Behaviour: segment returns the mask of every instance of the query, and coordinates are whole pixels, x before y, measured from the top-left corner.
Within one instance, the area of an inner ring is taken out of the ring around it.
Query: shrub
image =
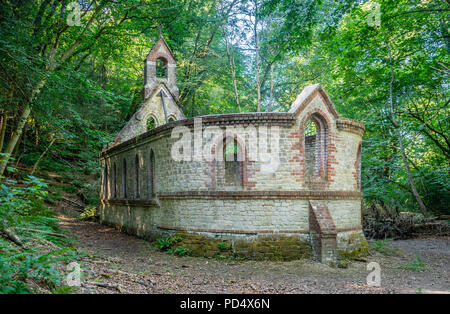
[[[172,248],[172,245],[182,240],[181,237],[177,236],[172,236],[168,234],[166,234],[156,240],[155,243],[155,244],[159,249],[163,251],[167,251]]]
[[[230,247],[226,244],[228,243],[222,242],[221,241],[218,245],[218,248],[223,251],[228,250]]]
[[[188,254],[190,250],[187,248],[182,247],[178,247],[175,249],[169,249],[168,252],[170,254],[178,255],[179,256],[186,255]]]
[[[96,207],[94,206],[88,206],[90,207],[86,207],[83,213],[80,214],[79,219],[82,220],[97,220],[96,211]]]
[[[0,293],[29,293],[30,289],[27,283],[30,278],[38,281],[51,290],[61,285],[60,276],[54,265],[56,263],[72,259],[72,249],[60,249],[57,245],[63,245],[67,240],[63,238],[57,238],[46,233],[32,231],[37,230],[52,232],[60,232],[56,216],[45,206],[44,201],[47,197],[47,184],[40,179],[29,175],[25,180],[21,181],[8,180],[0,185]],[[13,233],[20,242],[12,242],[7,235]],[[52,250],[44,245],[52,241],[52,247],[58,247]]]

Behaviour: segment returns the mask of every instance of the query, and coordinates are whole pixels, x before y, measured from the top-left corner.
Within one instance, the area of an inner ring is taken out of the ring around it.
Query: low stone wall
[[[122,202],[104,202],[99,210],[102,223],[115,226],[126,232],[152,241],[166,234],[180,234],[183,240],[174,246],[188,248],[192,256],[217,257],[226,257],[230,256],[264,260],[290,260],[310,257],[313,251],[320,250],[314,255],[320,260],[327,263],[335,261],[334,256],[350,257],[359,254],[367,245],[360,229],[360,200],[315,200],[326,207],[335,227],[334,231],[333,246],[327,246],[328,242],[324,240],[324,232],[311,227],[311,214],[310,201],[303,199],[192,199],[172,196],[164,199],[148,201],[144,207],[139,202],[127,201],[127,205],[118,205]],[[311,236],[320,235],[319,245],[311,246]],[[223,241],[229,249],[225,250],[218,248]],[[274,225],[279,226],[277,230],[272,229]]]
[[[182,240],[173,245],[173,249],[183,248],[188,249],[188,254],[191,256],[215,258],[225,258],[229,257],[258,260],[270,260],[283,261],[296,260],[306,258],[310,258],[312,254],[311,246],[307,238],[296,236],[277,235],[256,237],[251,240],[230,240],[213,238],[207,235],[203,234],[183,232],[178,232],[174,234]]]

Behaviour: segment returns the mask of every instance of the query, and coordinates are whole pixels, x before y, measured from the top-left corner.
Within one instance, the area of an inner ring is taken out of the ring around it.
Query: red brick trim
[[[325,234],[330,235],[336,234],[337,230],[328,208],[325,202],[319,201],[309,201],[310,206],[309,207],[309,213],[310,229],[314,230],[317,234],[321,235]]]
[[[263,125],[286,126],[292,126],[295,121],[294,115],[290,113],[281,113],[270,112],[266,113],[245,113],[229,114],[200,116],[195,118],[202,118],[202,126],[214,125],[219,127],[229,125],[243,125],[244,127],[250,125]],[[177,120],[177,121],[162,125],[158,127],[112,147],[108,147],[102,151],[99,157],[101,158],[105,158],[113,152],[120,151],[133,144],[139,143],[143,139],[156,136],[165,131],[170,130],[178,126],[182,126],[193,127],[194,123],[194,118],[188,118],[190,119]]]
[[[335,173],[336,173],[335,166],[338,162],[335,156],[337,150],[336,145],[337,138],[332,126],[332,120],[325,112],[318,108],[315,108],[305,114],[304,116],[300,121],[300,125],[297,133],[298,139],[298,143],[294,143],[291,149],[298,152],[290,162],[297,162],[297,167],[292,171],[292,175],[297,177],[297,182],[304,182],[309,189],[314,189],[321,190],[329,187],[330,183],[334,181]],[[322,155],[322,159],[320,169],[321,176],[311,176],[313,177],[306,176],[305,170],[306,164],[305,160],[306,152],[305,145],[304,126],[307,120],[315,113],[325,121],[321,121],[326,125],[321,128],[321,132],[326,132],[322,134],[325,141],[326,141],[323,146],[324,150],[321,151]],[[326,160],[326,168],[324,162]]]
[[[330,99],[323,89],[321,88],[323,87],[319,87],[310,94],[303,102],[297,110],[295,110],[294,114],[296,115],[302,112],[318,94],[321,97],[327,108],[329,112],[335,119],[339,118],[338,114],[332,103]]]
[[[182,192],[171,192],[158,194],[158,199],[148,200],[143,199],[139,200],[109,199],[111,200],[102,199],[100,204],[131,206],[160,206],[159,200],[172,199],[226,199],[230,200],[251,199],[292,199],[315,200],[361,200],[363,195],[359,192],[335,191],[186,191]]]
[[[164,57],[169,64],[176,64],[176,61],[174,56],[170,48],[166,42],[163,37],[160,37],[156,44],[153,47],[150,51],[146,58],[146,61],[149,61],[156,62],[157,58]],[[158,52],[161,46],[165,46],[167,53]]]
[[[182,192],[171,192],[158,194],[158,199],[182,199],[186,198],[195,199],[304,199],[308,200],[312,199],[323,200],[338,200],[351,199],[360,200],[362,196],[361,192],[338,191],[184,191]]]
[[[310,230],[243,230],[221,229],[194,228],[178,227],[174,226],[158,225],[157,229],[176,231],[202,232],[215,233],[245,234],[262,235],[267,234],[309,234]],[[356,231],[361,231],[361,227],[355,227],[353,228],[348,228],[336,229],[337,232]]]

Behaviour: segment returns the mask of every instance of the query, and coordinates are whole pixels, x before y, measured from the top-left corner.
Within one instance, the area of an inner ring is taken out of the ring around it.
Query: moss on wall
[[[259,260],[269,260],[286,261],[306,258],[310,258],[312,254],[311,246],[308,241],[292,236],[274,236],[260,237],[251,241],[240,240],[234,241],[219,239],[214,239],[204,235],[192,233],[179,232],[175,235],[180,236],[182,240],[173,245],[173,249],[181,248],[185,248],[189,249],[189,255],[193,256],[213,258],[216,257],[232,257]]]
[[[363,257],[368,255],[369,249],[369,245],[367,241],[364,236],[360,233],[354,233],[349,236],[347,242],[346,249],[344,250],[338,250],[339,257],[343,259],[355,259]]]

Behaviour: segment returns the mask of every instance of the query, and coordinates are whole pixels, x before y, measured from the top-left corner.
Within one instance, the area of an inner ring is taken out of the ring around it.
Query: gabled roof
[[[159,39],[151,49],[146,58],[147,61],[155,61],[160,57],[164,57],[166,58],[168,63],[176,64],[176,60],[173,54],[173,53],[167,43],[162,36],[161,34],[159,38]],[[162,46],[163,48],[167,53],[162,53],[160,50]]]
[[[306,106],[313,100],[315,96],[319,95],[327,106],[331,114],[337,119],[339,116],[334,106],[329,97],[325,91],[320,84],[313,84],[305,87],[301,93],[293,103],[290,108],[289,113],[296,115],[305,109]]]
[[[136,119],[140,120],[144,117],[141,116],[141,111],[145,106],[146,103],[158,93],[159,93],[162,89],[166,97],[170,97],[173,101],[176,106],[181,113],[183,117],[185,117],[183,112],[179,107],[178,103],[175,96],[172,93],[168,87],[164,82],[160,82],[153,90],[149,96],[144,100],[141,102],[137,109],[135,113],[136,115]]]

